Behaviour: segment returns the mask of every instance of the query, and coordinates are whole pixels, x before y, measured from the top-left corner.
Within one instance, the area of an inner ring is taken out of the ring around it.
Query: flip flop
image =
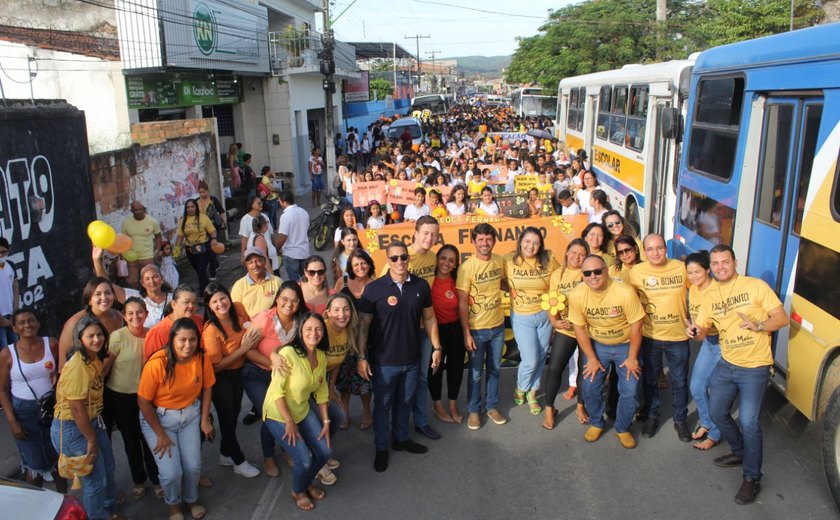
[[[326,492],[322,489],[315,486],[309,486],[307,489],[307,495],[312,499],[318,501],[324,500],[326,496]]]
[[[296,506],[300,509],[304,511],[312,511],[315,507],[314,503],[310,499],[310,498],[306,492],[297,497],[292,493],[292,497],[295,502]]]
[[[706,438],[708,433],[709,429],[701,425],[698,425],[695,429],[692,435],[692,439],[698,441],[700,441]],[[699,430],[704,430],[704,431],[702,435],[698,435]]]

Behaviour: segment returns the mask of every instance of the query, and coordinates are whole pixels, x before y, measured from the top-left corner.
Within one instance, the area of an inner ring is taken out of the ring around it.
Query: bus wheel
[[[836,388],[830,399],[822,420],[822,435],[821,444],[824,469],[829,488],[838,507],[840,507],[840,388]]]
[[[625,219],[634,229],[637,236],[639,236],[641,232],[641,225],[640,221],[639,208],[635,198],[631,197],[627,199],[625,207]]]

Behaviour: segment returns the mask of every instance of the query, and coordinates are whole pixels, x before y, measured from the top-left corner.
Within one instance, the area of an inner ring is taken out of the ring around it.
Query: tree
[[[549,13],[549,18],[536,35],[521,38],[505,76],[507,83],[538,83],[554,91],[561,78],[617,68],[629,63],[647,63],[685,58],[691,53],[722,44],[788,30],[790,0],[668,0],[667,22],[661,26],[655,22],[656,0],[591,0],[579,4],[571,5]],[[795,27],[811,26],[823,16],[818,0],[795,0]]]
[[[370,97],[371,99],[382,100],[388,95],[392,95],[393,93],[394,86],[392,82],[386,79],[381,78],[371,79],[369,83]]]

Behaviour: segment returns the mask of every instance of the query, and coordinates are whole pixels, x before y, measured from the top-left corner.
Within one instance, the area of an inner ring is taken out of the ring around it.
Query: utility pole
[[[414,36],[405,36],[405,39],[415,39],[416,43],[416,52],[417,72],[417,76],[418,90],[419,90],[421,74],[421,61],[419,47],[419,39],[427,39],[431,37],[428,35],[420,35],[418,34]]]
[[[323,49],[319,54],[320,66],[320,71],[324,75],[323,86],[325,97],[325,116],[326,148],[323,155],[327,169],[324,173],[325,189],[329,191],[336,173],[336,164],[334,132],[333,94],[336,88],[334,78],[335,67],[334,52],[335,42],[333,33],[330,27],[329,0],[324,0],[323,17],[324,33],[322,37]],[[314,145],[319,146],[320,142]]]
[[[656,38],[657,42],[656,47],[656,58],[658,62],[662,60],[661,51],[662,44],[667,18],[667,4],[666,0],[656,0]]]
[[[441,51],[426,51],[426,55],[431,55],[433,64],[432,74],[433,72],[433,78],[437,79],[435,60],[435,56],[441,53]],[[437,91],[437,84],[435,83],[432,87],[432,93],[436,93]]]

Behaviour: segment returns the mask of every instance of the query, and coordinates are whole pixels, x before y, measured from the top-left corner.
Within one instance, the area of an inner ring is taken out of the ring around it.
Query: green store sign
[[[198,3],[193,13],[193,34],[196,45],[202,54],[210,56],[216,48],[218,41],[218,32],[215,17],[209,7],[202,3]]]
[[[193,75],[181,73],[178,77],[171,74],[132,76],[126,76],[126,84],[128,104],[128,109],[166,108],[205,105],[236,104],[240,102],[239,85],[233,76],[211,78],[205,75],[197,74]]]

